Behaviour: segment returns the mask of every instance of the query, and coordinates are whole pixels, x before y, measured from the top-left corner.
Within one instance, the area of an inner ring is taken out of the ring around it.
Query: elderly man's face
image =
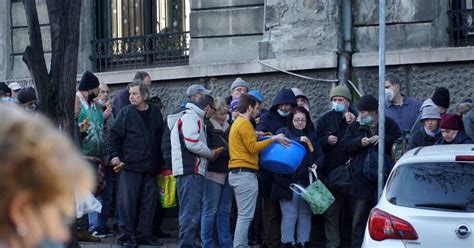
[[[234,88],[231,94],[233,98],[238,98],[242,95],[240,94],[246,93],[248,92],[248,88],[241,86],[239,86]]]
[[[109,87],[107,85],[103,84],[102,83],[99,87],[99,91],[98,98],[104,100],[102,101],[107,102],[109,99]]]
[[[136,107],[143,105],[145,102],[147,98],[147,96],[143,96],[141,95],[139,86],[134,86],[129,88],[129,92],[130,96],[129,97],[130,103]]]

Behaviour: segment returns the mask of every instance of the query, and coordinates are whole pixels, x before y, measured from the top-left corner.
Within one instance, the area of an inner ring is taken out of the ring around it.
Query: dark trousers
[[[273,200],[269,197],[263,197],[263,220],[265,232],[266,239],[266,243],[269,248],[280,247],[280,243],[281,233],[280,235],[281,227],[281,212],[279,202]]]
[[[352,222],[351,247],[356,248],[361,247],[363,241],[365,230],[366,225],[370,211],[373,206],[373,201],[353,198],[352,197],[351,202]]]
[[[155,211],[154,222],[153,227],[153,234],[154,232],[155,236],[159,236],[158,235],[161,230],[161,227],[165,217],[165,213],[166,209],[162,207],[161,200],[157,200],[157,205]]]
[[[338,190],[333,190],[331,191],[335,198],[335,202],[329,207],[325,213],[325,232],[326,236],[327,248],[337,248],[341,246],[342,222],[343,212],[346,195]]]
[[[152,238],[153,222],[158,195],[158,190],[156,180],[156,175],[144,173],[122,170],[120,174],[119,184],[118,188],[119,192],[119,210],[120,214],[119,227],[119,240],[124,240],[129,239],[133,236],[138,240]]]

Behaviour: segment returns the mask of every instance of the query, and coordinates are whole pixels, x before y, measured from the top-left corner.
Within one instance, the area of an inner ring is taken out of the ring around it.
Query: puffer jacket
[[[195,174],[200,174],[205,176],[208,159],[213,155],[207,145],[206,128],[204,121],[205,111],[193,102],[188,102],[186,105],[186,110],[167,117],[167,124],[171,131],[170,137],[171,145],[172,167],[173,175],[177,176]]]

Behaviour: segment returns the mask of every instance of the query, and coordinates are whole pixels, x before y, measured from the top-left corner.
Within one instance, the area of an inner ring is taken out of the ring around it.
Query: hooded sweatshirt
[[[276,96],[273,101],[270,110],[262,116],[260,121],[256,129],[257,131],[270,132],[275,135],[279,129],[283,127],[287,127],[287,117],[281,116],[278,112],[278,105],[288,103],[292,105],[293,107],[297,106],[296,99],[294,94],[292,90],[288,89],[282,89]],[[262,196],[266,197],[270,196],[272,183],[272,172],[268,171],[261,167],[260,179],[262,191]]]

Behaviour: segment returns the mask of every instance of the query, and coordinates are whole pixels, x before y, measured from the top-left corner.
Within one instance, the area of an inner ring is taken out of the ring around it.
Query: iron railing
[[[94,61],[98,72],[135,69],[139,68],[160,67],[166,67],[184,65],[189,64],[189,32],[175,32],[171,33],[162,33],[139,36],[132,36],[120,38],[102,39],[92,41],[93,50],[90,58]]]
[[[450,10],[447,12],[449,21],[448,33],[449,31],[451,38],[451,40],[454,46],[467,46],[474,45],[474,9],[459,9],[455,10]]]

